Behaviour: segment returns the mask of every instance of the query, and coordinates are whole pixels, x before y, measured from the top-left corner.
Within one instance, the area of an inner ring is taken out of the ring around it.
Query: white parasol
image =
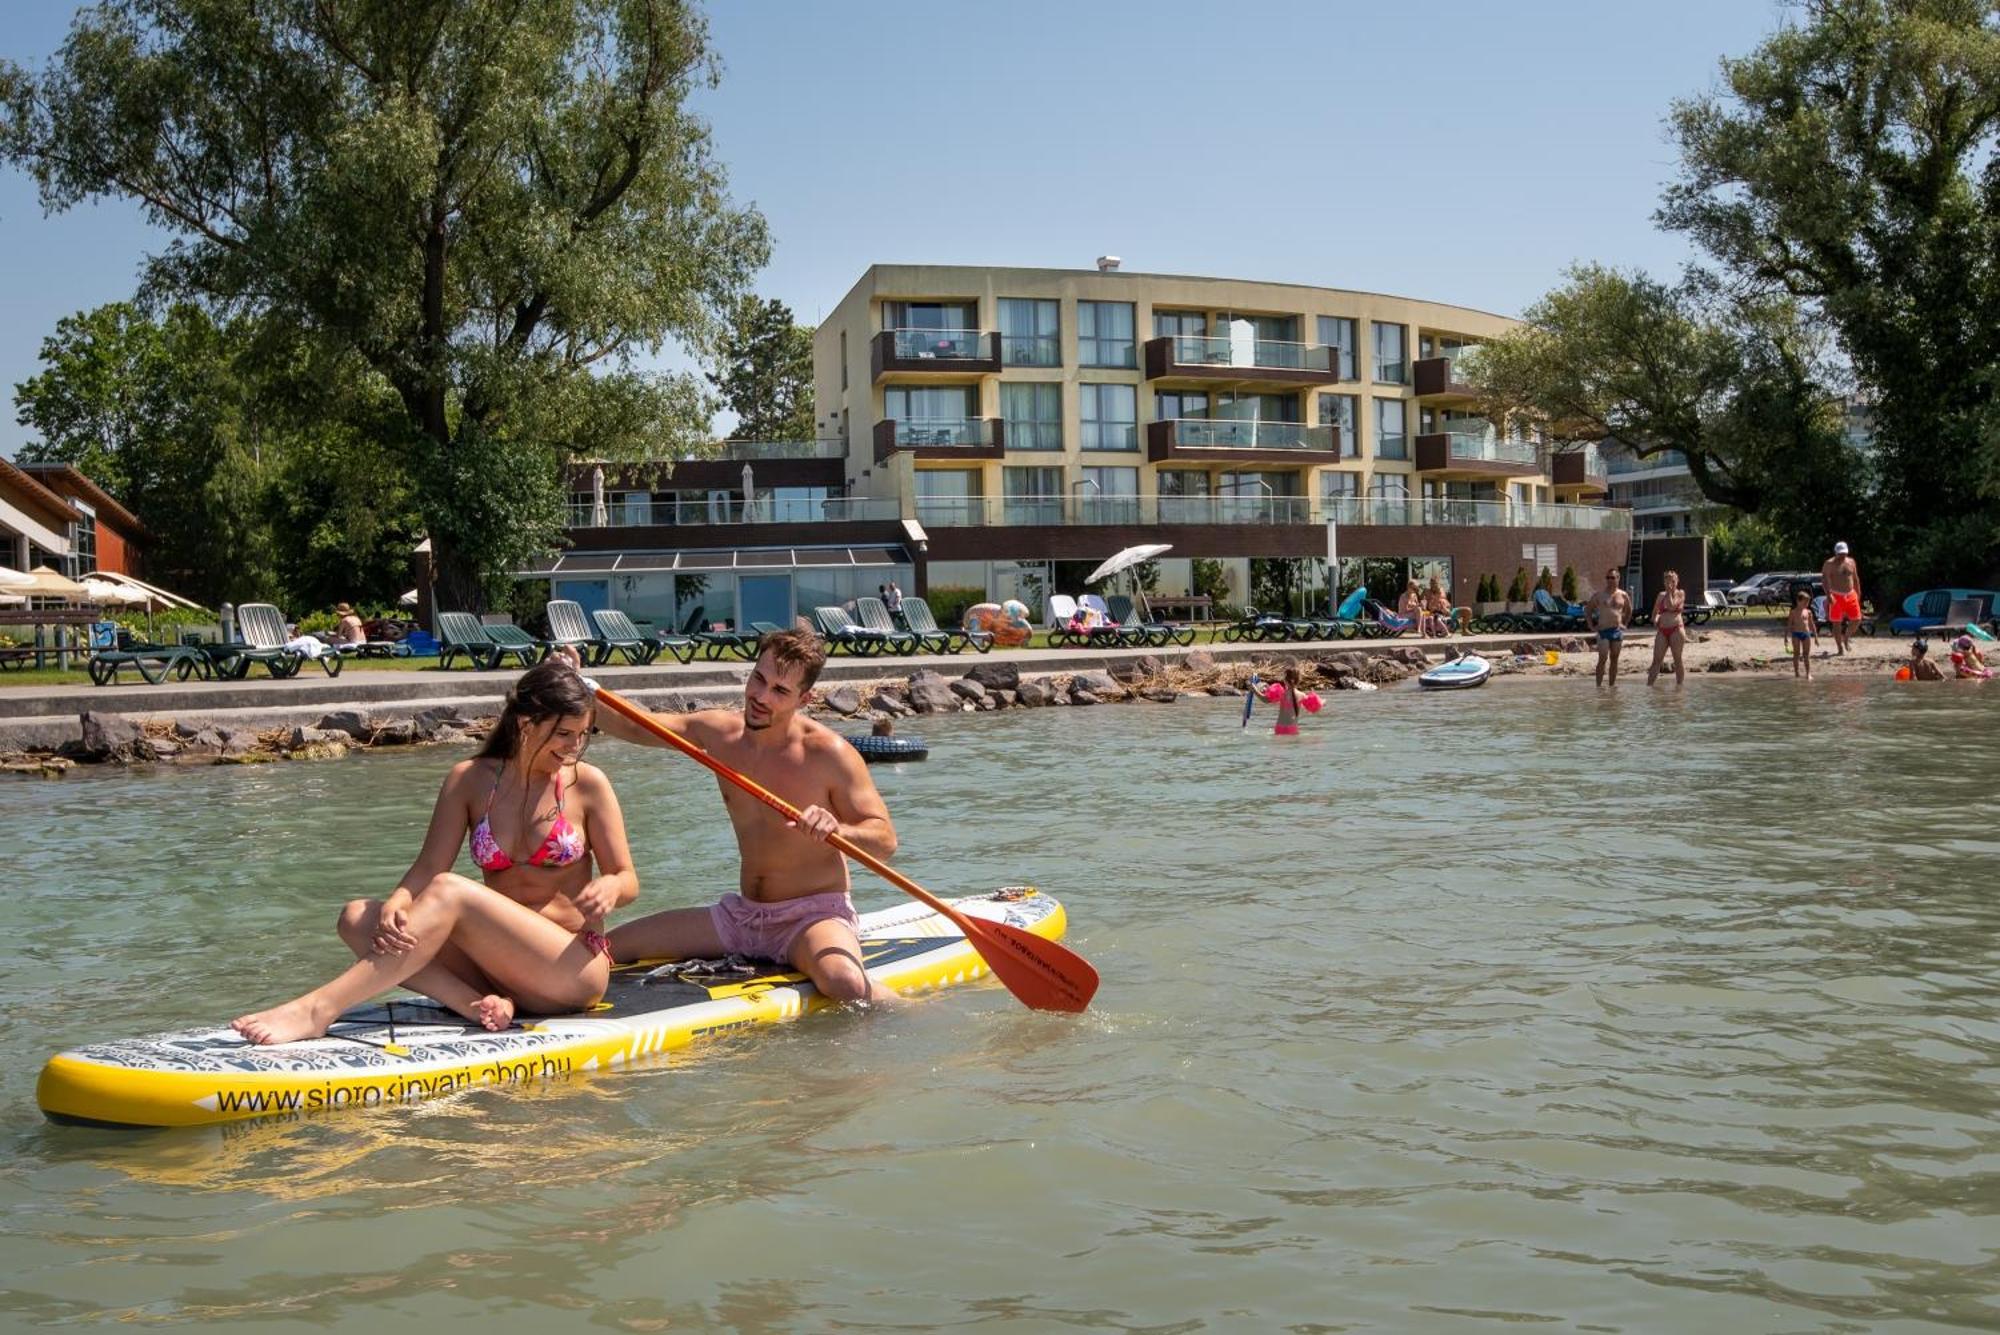
[[[1170,549],[1172,544],[1142,544],[1123,549],[1104,562],[1086,577],[1085,584],[1092,583],[1149,561]]]
[[[744,522],[754,522],[759,516],[755,503],[754,475],[752,465],[747,462],[743,465],[741,476],[744,500],[742,513]]]
[[[150,606],[154,600],[150,594],[102,578],[87,577],[79,583],[83,591],[81,600],[102,605],[117,605],[121,606],[143,604]]]
[[[418,590],[413,588],[400,596],[398,600],[398,606],[411,607],[416,606],[419,600]]]
[[[600,528],[609,526],[609,517],[605,491],[605,476],[603,468],[599,465],[594,467],[592,473],[592,503],[591,526]]]
[[[28,572],[29,579],[28,583],[9,585],[9,592],[32,597],[42,597],[81,600],[84,596],[84,587],[57,572],[47,565],[40,565]]]
[[[9,590],[33,583],[31,576],[4,566],[0,566],[0,590]]]

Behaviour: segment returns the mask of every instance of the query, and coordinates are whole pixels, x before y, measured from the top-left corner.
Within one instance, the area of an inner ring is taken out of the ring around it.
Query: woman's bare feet
[[[488,1031],[499,1031],[508,1028],[514,1016],[514,1004],[510,998],[498,995],[485,995],[472,1004],[472,1013],[467,1017],[483,1025]]]
[[[323,1035],[338,1014],[338,1010],[314,1002],[310,995],[263,1011],[239,1017],[231,1022],[231,1028],[253,1043],[261,1045],[279,1044]]]

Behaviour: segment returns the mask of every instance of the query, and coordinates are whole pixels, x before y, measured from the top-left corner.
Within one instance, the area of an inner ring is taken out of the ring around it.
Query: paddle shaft
[[[793,823],[801,821],[802,813],[788,802],[710,755],[705,749],[665,727],[645,711],[611,691],[598,687],[595,694],[599,703],[668,743],[745,793],[751,795]],[[826,839],[830,845],[928,906],[969,935],[974,934],[964,915],[836,831]]]

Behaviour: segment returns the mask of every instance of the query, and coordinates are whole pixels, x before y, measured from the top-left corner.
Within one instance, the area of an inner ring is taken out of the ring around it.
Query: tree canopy
[[[715,368],[707,377],[720,392],[724,405],[737,419],[731,438],[748,441],[809,441],[816,437],[812,360],[813,328],[796,324],[792,311],[782,301],[745,296],[736,306],[731,323],[721,340]]]
[[[260,338],[293,341],[304,358],[355,360],[386,387],[399,411],[374,443],[411,479],[447,604],[483,606],[488,578],[554,541],[562,520],[561,460],[570,453],[631,457],[697,442],[706,428],[705,398],[695,377],[646,375],[632,360],[673,340],[702,353],[768,251],[763,219],[731,201],[705,125],[684,106],[691,91],[718,76],[699,11],[675,0],[111,0],[83,11],[45,72],[0,65],[0,153],[35,176],[44,205],[57,211],[102,195],[133,199],[176,240],[146,263],[144,293],[255,319]]]

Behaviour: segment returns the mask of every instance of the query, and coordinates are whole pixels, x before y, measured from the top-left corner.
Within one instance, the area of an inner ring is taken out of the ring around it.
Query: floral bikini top
[[[568,820],[565,810],[561,775],[558,771],[556,783],[557,813],[542,843],[527,860],[527,865],[535,867],[565,867],[585,856],[586,846],[581,829]],[[494,838],[490,828],[490,809],[501,779],[497,772],[494,783],[490,791],[486,810],[471,831],[469,843],[473,860],[483,871],[496,872],[512,868],[517,864]]]

